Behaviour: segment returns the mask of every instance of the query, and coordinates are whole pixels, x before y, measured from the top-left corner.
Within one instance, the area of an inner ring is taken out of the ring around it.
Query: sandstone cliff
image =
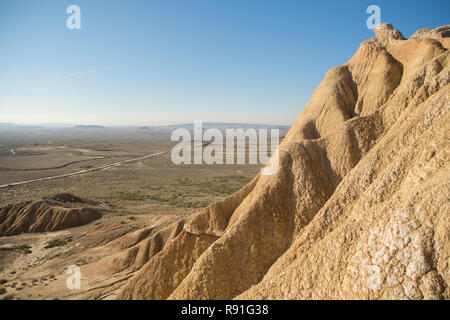
[[[450,208],[449,141],[450,137],[449,66],[450,26],[419,30],[408,40],[389,24],[382,24],[376,31],[376,37],[365,41],[347,64],[330,70],[280,146],[280,170],[273,176],[258,176],[244,188],[223,201],[213,204],[195,215],[185,223],[183,230],[133,276],[117,297],[123,299],[341,299],[345,298],[374,299],[386,298],[437,299],[450,297]]]

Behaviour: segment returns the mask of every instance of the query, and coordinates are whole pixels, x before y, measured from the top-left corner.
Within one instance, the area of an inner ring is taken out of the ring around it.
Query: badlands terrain
[[[450,224],[449,143],[450,135],[449,68],[450,26],[420,30],[407,39],[390,24],[382,24],[375,30],[376,36],[363,42],[353,57],[344,65],[331,69],[318,87],[279,147],[280,168],[275,175],[260,175],[258,166],[219,166],[213,170],[192,166],[176,167],[164,156],[59,179],[1,188],[0,231],[0,265],[1,297],[12,299],[373,299],[450,299]],[[81,290],[67,290],[65,268],[74,264],[82,268]],[[121,188],[132,178],[134,187],[126,191]],[[160,181],[149,172],[166,175]]]
[[[110,294],[137,270],[137,259],[143,264],[150,258],[145,255],[153,254],[162,248],[164,241],[170,234],[163,228],[233,193],[250,181],[260,171],[260,165],[232,165],[228,166],[208,165],[174,165],[170,158],[170,151],[174,143],[170,142],[170,130],[142,128],[126,129],[71,128],[67,129],[43,128],[11,128],[0,133],[1,154],[0,161],[0,198],[0,299],[64,299],[82,297],[101,298]],[[66,268],[77,264],[82,270],[81,290],[68,290],[66,286],[67,275]],[[151,253],[146,253],[147,248],[143,248],[140,257],[132,257],[143,240],[154,237]],[[104,270],[113,267],[110,271],[90,274],[88,270],[101,271],[96,269],[100,264]],[[115,254],[129,266],[119,267]],[[106,263],[92,264],[109,256],[113,259]],[[109,287],[104,294],[92,288]]]

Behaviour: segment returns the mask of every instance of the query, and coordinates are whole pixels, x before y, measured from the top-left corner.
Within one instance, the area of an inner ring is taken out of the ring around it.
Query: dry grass
[[[121,215],[130,213],[167,212],[174,208],[176,212],[189,214],[234,192],[251,180],[259,171],[260,165],[174,165],[170,158],[170,152],[156,157],[129,163],[103,170],[79,175],[0,189],[0,204],[13,203],[28,200],[35,200],[58,193],[69,192],[82,197],[109,204],[115,214]],[[62,174],[117,161],[122,159],[145,155],[171,149],[172,144],[168,133],[143,134],[139,133],[119,135],[89,135],[81,137],[68,135],[57,139],[51,138],[35,141],[26,136],[9,140],[2,141],[4,151],[13,148],[18,152],[34,152],[36,155],[0,155],[0,162],[12,162],[14,157],[20,158],[22,162],[16,162],[16,168],[29,169],[43,164],[32,164],[36,157],[48,160],[47,167],[55,165],[59,160],[66,160],[63,155],[79,153],[86,157],[105,156],[110,158],[96,159],[75,163],[60,169],[42,170],[10,171],[0,170],[0,182],[8,183]],[[53,142],[51,146],[46,145],[49,139]]]

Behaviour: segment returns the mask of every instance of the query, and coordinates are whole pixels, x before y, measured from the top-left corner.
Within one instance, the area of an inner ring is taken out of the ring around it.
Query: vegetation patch
[[[30,254],[33,252],[29,249],[31,249],[31,246],[27,244],[19,246],[16,248],[26,254]]]
[[[119,198],[120,200],[139,201],[143,201],[148,199],[149,198],[148,195],[144,194],[140,191],[129,192],[127,191],[120,191],[116,192],[116,198]]]
[[[52,240],[47,243],[44,247],[45,249],[61,246],[63,246],[72,241],[72,236],[70,236],[65,238]]]
[[[240,189],[244,185],[252,180],[244,176],[236,175],[231,176],[219,176],[195,181],[188,178],[182,179],[178,179],[171,185],[178,187],[188,187],[192,190],[202,193],[207,194],[211,194],[211,193],[222,196],[226,196],[231,194]]]

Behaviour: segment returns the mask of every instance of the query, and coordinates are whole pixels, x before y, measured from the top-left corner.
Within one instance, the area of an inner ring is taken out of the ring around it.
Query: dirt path
[[[12,186],[21,185],[33,182],[49,180],[71,176],[100,170],[120,165],[126,163],[142,160],[160,155],[169,152],[167,151],[163,151],[158,153],[148,155],[136,158],[120,161],[109,164],[87,169],[82,170],[70,173],[53,176],[48,177],[29,180],[1,185],[0,184],[0,188],[4,188]]]

